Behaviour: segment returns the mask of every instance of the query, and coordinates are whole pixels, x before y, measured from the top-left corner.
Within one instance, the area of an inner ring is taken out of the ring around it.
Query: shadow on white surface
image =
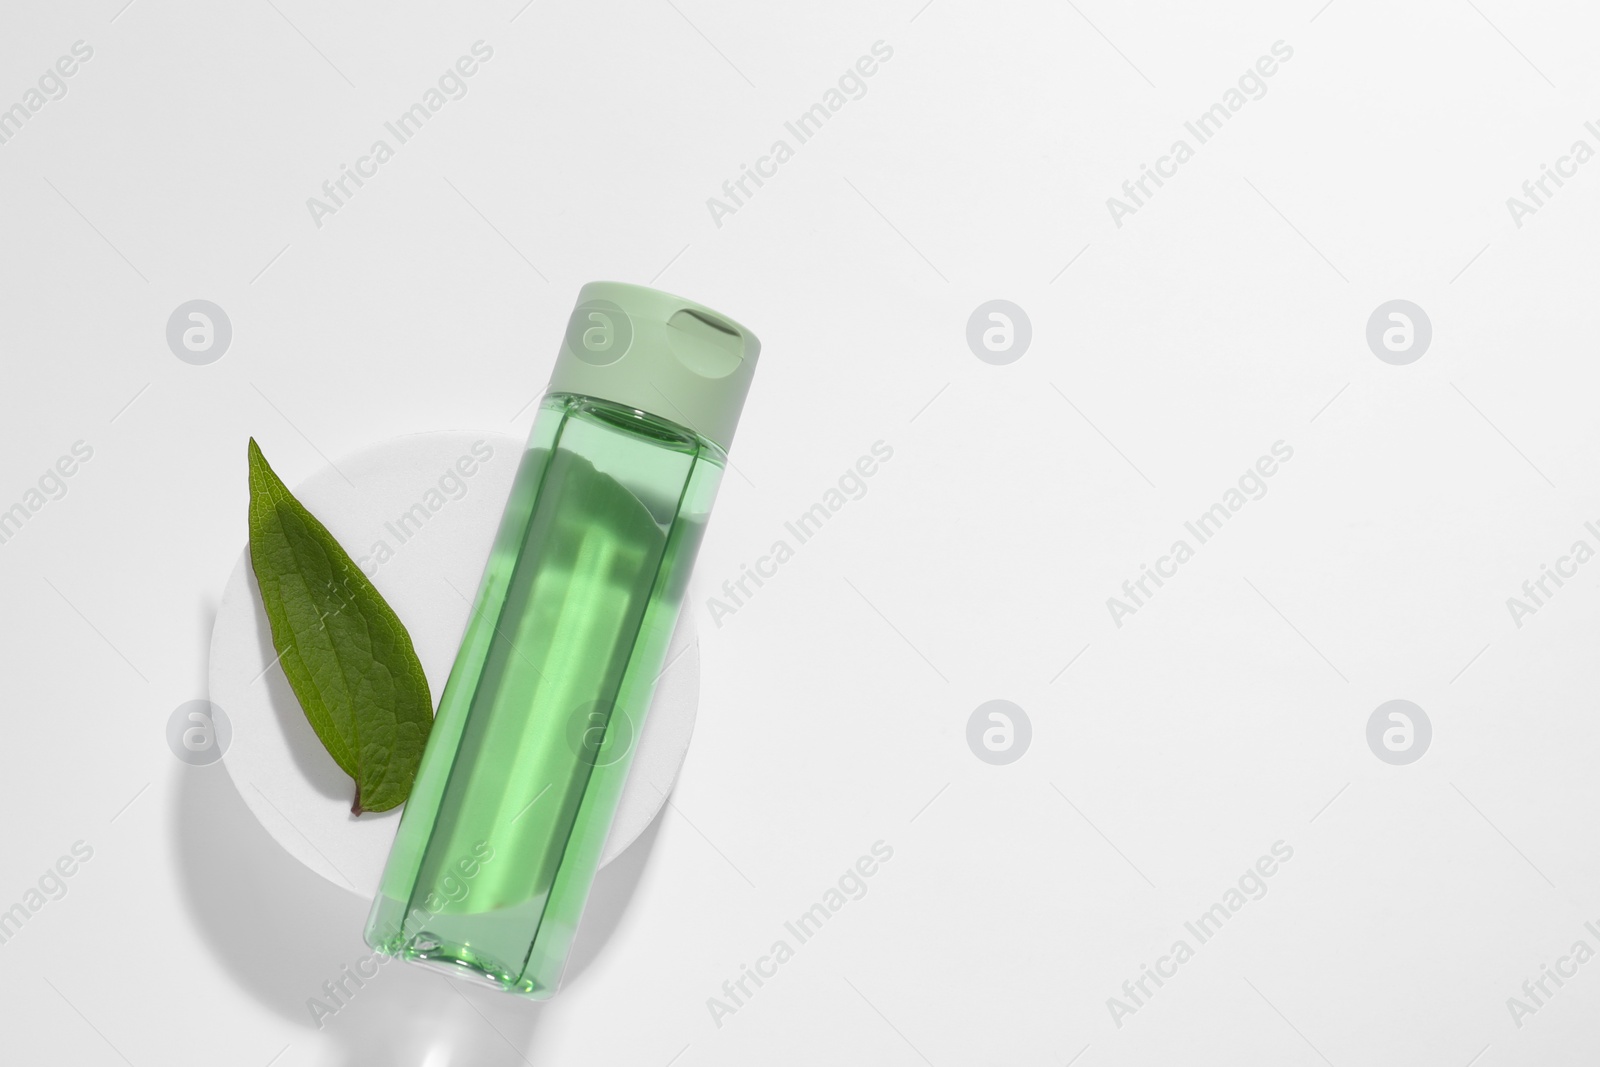
[[[536,1003],[504,995],[385,958],[374,977],[360,981],[351,977],[356,964],[372,955],[361,936],[369,902],[328,882],[284,852],[249,811],[223,767],[181,767],[172,824],[181,869],[178,874],[197,928],[223,967],[262,1004],[296,1026],[322,1033],[337,1048],[319,1063],[436,1067],[464,1063],[493,1067],[530,1062],[538,1017],[560,1001]],[[660,824],[657,817],[634,844],[598,875],[564,980],[572,985],[602,950],[621,921],[653,850]],[[324,984],[344,983],[336,1002]]]

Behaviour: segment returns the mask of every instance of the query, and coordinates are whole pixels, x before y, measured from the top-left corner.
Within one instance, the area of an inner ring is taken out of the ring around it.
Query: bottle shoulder
[[[603,399],[576,393],[551,392],[544,397],[540,406],[541,416],[546,413],[562,419],[579,419],[652,444],[664,449],[691,455],[722,467],[727,463],[726,453],[719,445],[685,426],[652,413]]]

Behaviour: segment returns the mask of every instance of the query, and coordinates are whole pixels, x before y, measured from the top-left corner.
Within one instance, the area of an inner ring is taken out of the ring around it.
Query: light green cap
[[[584,285],[568,324],[549,384],[549,391],[585,395],[635,408],[684,427],[728,450],[756,367],[760,344],[752,332],[727,317],[694,302],[646,287],[616,282],[592,282]]]

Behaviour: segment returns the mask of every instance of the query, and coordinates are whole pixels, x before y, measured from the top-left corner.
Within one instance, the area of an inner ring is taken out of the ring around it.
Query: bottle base
[[[448,942],[424,930],[401,943],[374,946],[379,952],[445,975],[529,999],[542,1000],[551,998],[555,989],[523,977],[500,962],[466,945]]]

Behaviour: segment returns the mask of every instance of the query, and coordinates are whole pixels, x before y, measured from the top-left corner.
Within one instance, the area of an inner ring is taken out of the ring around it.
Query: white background
[[[0,552],[6,699],[0,909],[81,839],[95,856],[0,952],[7,1056],[81,1064],[1065,1064],[1572,1064],[1599,1051],[1600,962],[1590,962],[1519,1028],[1506,1003],[1600,919],[1596,562],[1516,627],[1505,603],[1600,518],[1600,426],[1593,405],[1598,161],[1517,228],[1505,203],[1600,118],[1592,10],[1575,2],[983,4],[963,0],[755,5],[712,0],[319,5],[300,0],[7,5],[0,15],[0,108],[82,39],[95,55],[0,151],[0,507],[10,507],[79,439],[95,456]],[[702,615],[703,707],[673,806],[600,887],[611,922],[580,939],[586,966],[543,1007],[392,966],[319,1030],[304,1002],[362,950],[364,903],[298,866],[256,825],[221,768],[180,765],[163,738],[173,708],[204,695],[210,620],[245,533],[245,438],[253,433],[291,484],[370,441],[437,427],[525,432],[578,286],[597,277],[656,284],[726,311],[762,336],[763,358],[698,571],[703,587],[739,574],[879,439],[895,456],[750,602],[718,627]],[[469,86],[319,229],[305,205],[479,39],[495,50]],[[1138,614],[1115,626],[1105,604],[1280,439],[1294,457]],[[1294,57],[1145,207],[1116,227],[1105,203],[1281,39]],[[705,203],[881,39],[894,58],[736,214],[716,226]],[[1295,857],[1135,1014],[1115,1024],[1106,1003],[1280,839]],[[720,1028],[706,1005],[879,839],[895,857]],[[1364,738],[1372,709],[1394,697],[1419,703],[1434,724],[1432,748],[1409,767],[1380,762]],[[195,297],[224,307],[235,337],[220,362],[190,367],[166,347],[167,316]],[[967,316],[992,297],[1027,309],[1033,345],[1009,366],[981,363],[965,344]],[[1364,340],[1371,311],[1397,297],[1426,309],[1435,339],[1411,366],[1380,363]],[[995,697],[1027,710],[1033,745],[1010,766],[983,764],[966,746],[968,715]]]

